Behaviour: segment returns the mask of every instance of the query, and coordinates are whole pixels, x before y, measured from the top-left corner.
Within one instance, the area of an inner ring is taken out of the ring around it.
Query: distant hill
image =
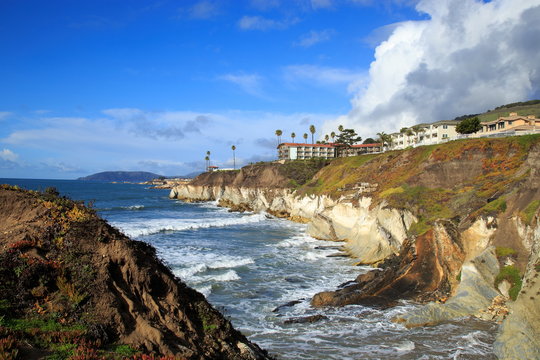
[[[535,115],[536,117],[540,117],[540,100],[529,100],[531,101],[520,102],[508,104],[496,107],[495,109],[487,111],[481,114],[472,114],[459,116],[454,119],[457,120],[462,120],[466,118],[477,116],[480,120],[482,122],[492,121],[497,119],[500,117],[505,117],[510,115],[508,113],[515,112],[519,115],[525,116],[526,115]]]
[[[183,176],[179,176],[179,178],[184,178],[188,179],[190,178],[194,178],[202,173],[202,171],[194,171],[196,172],[192,172]]]
[[[147,181],[158,178],[163,176],[158,174],[148,172],[132,171],[107,171],[98,173],[84,177],[79,178],[76,180],[89,181],[118,182],[140,182]]]

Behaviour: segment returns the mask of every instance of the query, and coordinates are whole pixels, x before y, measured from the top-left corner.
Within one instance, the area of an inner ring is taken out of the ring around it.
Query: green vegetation
[[[521,102],[517,102],[504,105],[497,107],[493,110],[496,110],[510,108],[525,106],[532,105],[540,104],[540,100],[528,100],[530,101]]]
[[[330,163],[330,160],[319,158],[314,159],[300,160],[295,160],[287,162],[281,166],[280,170],[285,177],[291,179],[289,185],[294,188],[297,188],[304,184],[308,181],[312,179],[317,172],[322,168],[326,166]]]
[[[504,196],[501,196],[501,197],[488,203],[483,207],[479,210],[479,214],[486,215],[495,215],[502,212],[506,211],[507,206],[506,201]]]
[[[84,246],[99,239],[104,242],[110,241],[115,233],[96,234],[94,210],[86,208],[80,203],[58,196],[58,190],[48,187],[44,192],[28,191],[25,192],[48,211],[41,215],[44,222],[55,225],[49,227],[46,235],[38,238],[30,237],[26,239],[6,244],[0,255],[0,326],[0,359],[19,359],[23,350],[33,348],[46,359],[111,359],[118,360],[129,357],[133,360],[158,358],[151,355],[146,355],[122,344],[110,345],[108,331],[103,325],[97,321],[92,303],[88,300],[96,287],[97,272],[93,262],[92,253],[85,250]],[[24,191],[14,186],[0,185],[2,189],[19,192]],[[30,255],[31,253],[46,254],[38,257]]]
[[[540,207],[540,200],[533,200],[528,204],[522,212],[520,212],[520,216],[522,220],[525,224],[530,224],[539,207]]]
[[[511,285],[511,287],[509,291],[509,295],[512,300],[515,301],[521,289],[522,285],[522,281],[521,276],[518,269],[515,266],[511,265],[510,266],[506,266],[502,268],[497,276],[496,276],[494,284],[496,288],[503,280],[507,280]]]
[[[368,187],[373,200],[372,207],[384,201],[391,207],[408,209],[418,218],[418,222],[411,227],[411,234],[421,234],[427,231],[436,219],[452,219],[461,214],[470,214],[471,219],[480,216],[495,215],[506,211],[508,198],[515,183],[522,180],[528,173],[518,172],[533,145],[540,143],[540,134],[496,139],[483,138],[454,141],[448,143],[382,153],[334,159],[328,166],[322,168],[313,179],[300,186],[297,192],[304,194],[326,195],[337,198],[343,195],[360,196],[359,190]],[[469,170],[469,180],[457,182],[448,181],[444,188],[434,188],[430,186],[430,177],[443,175],[442,168],[453,169],[456,161],[469,162],[477,156],[482,168]],[[529,219],[540,205],[537,201],[527,207],[525,219]]]
[[[508,247],[496,247],[496,254],[497,258],[504,258],[509,256],[513,256],[517,254],[516,250],[513,249]]]
[[[465,119],[460,122],[456,127],[456,131],[461,134],[469,134],[474,133],[478,131],[482,128],[479,118],[476,116],[474,117]]]

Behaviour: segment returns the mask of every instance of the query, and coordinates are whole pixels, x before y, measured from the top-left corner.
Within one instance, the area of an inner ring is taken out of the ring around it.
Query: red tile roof
[[[282,143],[278,145],[278,147],[283,146],[296,146],[313,147],[324,147],[329,148],[334,147],[333,144],[315,144],[297,143]]]

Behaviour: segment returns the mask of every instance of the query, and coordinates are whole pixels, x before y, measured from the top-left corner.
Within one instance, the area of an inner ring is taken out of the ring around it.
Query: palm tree
[[[329,140],[329,136],[327,133],[325,136],[325,142],[328,142]]]
[[[234,145],[233,144],[231,148],[233,152],[233,169],[235,169],[235,154],[236,146]]]
[[[392,136],[389,134],[384,133],[386,132],[381,132],[376,134],[378,135],[383,147],[386,145],[390,146],[393,142]]]
[[[304,140],[305,138],[305,143],[307,143],[308,134],[306,133],[304,133],[303,136]]]
[[[344,128],[343,125],[339,125],[338,127],[338,131],[343,132]]]
[[[332,143],[334,143],[334,139],[336,135],[336,133],[332,131],[330,135],[330,136],[332,139]]]
[[[309,130],[311,134],[312,140],[312,145],[314,142],[314,135],[316,131],[316,129],[314,125],[310,125]]]
[[[281,132],[283,131],[279,129],[275,131],[275,135],[277,136],[278,144],[278,146],[281,142],[281,136],[283,132]]]
[[[292,131],[291,136],[292,141],[294,144],[294,139],[296,136],[297,135],[293,132]]]
[[[205,157],[206,165],[206,171],[210,170],[209,169],[209,163],[210,159],[209,156],[207,156]]]

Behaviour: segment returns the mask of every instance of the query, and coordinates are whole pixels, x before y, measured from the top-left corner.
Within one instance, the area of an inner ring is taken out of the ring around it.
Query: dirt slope
[[[85,358],[120,358],[111,349],[111,344],[127,344],[135,352],[174,356],[181,359],[266,359],[266,355],[259,347],[251,343],[197,292],[188,287],[173,275],[156,256],[155,249],[145,243],[131,240],[96,216],[93,211],[69,200],[54,195],[23,191],[3,185],[0,190],[0,335],[9,343],[0,350],[7,354],[18,354],[24,358],[34,358],[57,353],[59,347],[72,348],[75,355],[95,354]]]

